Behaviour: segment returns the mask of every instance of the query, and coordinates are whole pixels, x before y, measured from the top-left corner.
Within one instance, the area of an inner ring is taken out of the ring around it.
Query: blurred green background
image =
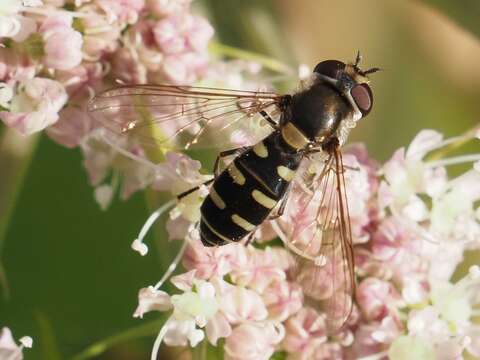
[[[55,144],[45,136],[31,142],[19,158],[12,156],[5,140],[6,131],[3,127],[0,151],[0,324],[11,328],[16,338],[26,335],[34,337],[34,348],[26,351],[26,359],[71,359],[99,340],[106,348],[91,348],[76,360],[88,358],[87,354],[98,354],[95,359],[147,359],[161,318],[150,313],[144,321],[133,319],[132,314],[136,306],[138,289],[157,281],[167,265],[160,259],[169,257],[163,245],[142,259],[129,246],[149,213],[144,194],[138,193],[126,202],[117,201],[104,213],[94,201],[79,151],[66,149]],[[396,149],[407,144],[420,129],[434,128],[448,135],[460,134],[480,121],[480,5],[479,1],[396,1],[244,0],[196,0],[195,7],[210,19],[216,30],[217,40],[225,44],[267,55],[295,66],[302,63],[312,67],[321,60],[331,58],[352,62],[357,50],[363,51],[365,67],[378,66],[385,70],[372,76],[375,102],[373,112],[355,129],[350,141],[365,141],[372,156],[384,162]],[[187,356],[181,349],[161,358]],[[474,144],[464,151],[480,151],[480,146]]]

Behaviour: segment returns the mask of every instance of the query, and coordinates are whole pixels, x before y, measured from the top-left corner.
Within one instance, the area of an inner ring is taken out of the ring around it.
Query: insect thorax
[[[335,134],[340,125],[341,121],[350,117],[353,111],[352,107],[344,97],[333,86],[323,83],[317,83],[307,89],[292,96],[289,112],[290,116],[289,121],[311,141],[323,143]]]

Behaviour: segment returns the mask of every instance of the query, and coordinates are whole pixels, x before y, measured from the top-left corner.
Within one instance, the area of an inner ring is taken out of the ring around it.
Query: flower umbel
[[[476,356],[480,355],[478,326],[474,322],[480,300],[480,269],[472,265],[469,273],[459,281],[451,282],[452,275],[463,260],[463,252],[480,248],[480,230],[478,202],[480,191],[480,173],[472,167],[463,174],[454,178],[449,177],[446,165],[477,161],[480,154],[430,161],[427,154],[439,150],[452,142],[435,131],[427,130],[420,133],[406,150],[400,149],[383,166],[370,159],[364,148],[356,146],[346,149],[346,182],[353,182],[348,198],[352,205],[352,221],[357,269],[357,291],[352,315],[339,333],[329,335],[325,320],[325,313],[304,303],[303,290],[288,273],[293,261],[282,245],[267,246],[272,234],[267,222],[259,230],[267,236],[246,247],[240,244],[230,244],[215,248],[205,248],[198,238],[198,232],[191,230],[192,217],[185,224],[186,248],[183,263],[188,272],[171,279],[181,294],[171,295],[148,292],[147,299],[157,299],[154,305],[140,297],[139,308],[171,311],[170,320],[163,326],[155,351],[160,343],[195,346],[202,339],[216,347],[219,338],[225,338],[224,355],[225,359],[268,359],[276,352],[285,352],[288,359],[381,359],[387,356],[391,359],[457,359],[467,353]],[[287,211],[287,217],[295,213],[294,203]],[[191,170],[197,169],[196,163],[186,163]],[[172,184],[161,190],[170,190],[177,185]],[[297,216],[294,221],[303,221]]]

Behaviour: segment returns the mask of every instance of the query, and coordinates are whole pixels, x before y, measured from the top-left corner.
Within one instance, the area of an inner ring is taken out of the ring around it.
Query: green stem
[[[34,152],[38,143],[39,138],[38,134],[33,135],[26,137],[19,134],[15,129],[5,127],[1,133],[0,144],[0,167],[1,171],[0,188],[0,257],[1,257],[6,235],[19,193],[22,186]],[[0,288],[7,300],[10,293],[6,269],[0,261]]]
[[[459,148],[467,143],[476,137],[477,133],[480,132],[480,124],[477,124],[472,128],[467,131],[463,134],[459,136],[457,140],[442,148],[434,152],[428,156],[428,160],[431,161],[442,159],[446,157],[446,155]]]
[[[454,1],[448,0],[424,0],[424,3],[438,9],[444,13],[450,18],[456,22],[461,26],[468,30],[479,38],[480,38],[480,2],[477,0],[458,0]]]
[[[20,135],[15,129],[7,128],[3,132],[0,141],[0,167],[1,171],[0,190],[0,255],[2,251],[8,226],[19,194],[34,152],[38,143],[39,138],[38,133],[27,137]]]
[[[222,44],[214,41],[209,43],[209,51],[215,54],[221,55],[225,56],[244,60],[251,61],[261,64],[265,68],[277,72],[286,74],[290,74],[294,73],[294,69],[290,66],[277,60],[267,56],[253,52]]]
[[[161,319],[153,321],[147,322],[141,325],[111,336],[96,342],[89,346],[78,354],[70,358],[70,360],[83,360],[92,358],[100,355],[109,349],[118,344],[128,341],[157,334],[166,320],[165,314],[162,314]]]

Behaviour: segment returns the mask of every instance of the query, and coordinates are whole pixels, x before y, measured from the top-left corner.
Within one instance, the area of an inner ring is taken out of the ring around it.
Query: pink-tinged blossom
[[[239,268],[246,265],[247,261],[247,257],[246,250],[243,244],[236,244],[234,243],[219,247],[205,247],[199,239],[191,239],[183,257],[183,264],[187,270],[197,270],[196,275],[201,279],[207,280],[213,277],[222,277],[232,271],[233,268]]]
[[[86,14],[79,19],[83,28],[83,45],[82,49],[84,58],[89,61],[99,61],[103,57],[114,52],[119,46],[119,41],[122,29],[122,25],[115,22],[110,22],[108,18],[104,15],[99,7],[93,3],[88,3],[79,9],[80,13]]]
[[[70,69],[62,71],[56,71],[56,79],[64,85],[71,100],[83,103],[90,98],[93,92],[99,90],[101,83],[109,69],[100,63],[82,63],[80,65]]]
[[[145,159],[143,150],[138,145],[129,143],[126,138],[118,137],[97,128],[96,130],[89,133],[81,142],[81,148],[84,155],[84,165],[88,173],[90,182],[94,186],[99,186],[112,172],[112,186],[116,187],[117,176],[121,174],[123,179],[122,186],[120,193],[123,199],[128,198],[132,193],[149,185],[154,179],[155,169],[156,165]],[[102,205],[108,207],[108,203]]]
[[[163,291],[157,290],[151,286],[139,290],[138,298],[139,304],[132,317],[138,318],[142,318],[145,313],[152,311],[166,311],[172,309],[172,304],[169,295]]]
[[[96,3],[107,15],[108,19],[112,22],[117,22],[129,24],[133,24],[137,22],[140,12],[143,8],[145,4],[145,0],[97,0]]]
[[[66,147],[71,148],[79,146],[84,138],[94,128],[90,118],[83,108],[68,107],[60,111],[60,119],[54,124],[47,129],[48,136],[58,143]]]
[[[401,282],[405,279],[410,279],[415,278],[420,281],[426,278],[428,267],[428,261],[423,257],[424,253],[423,250],[428,241],[419,234],[413,224],[409,220],[403,221],[399,218],[389,217],[384,220],[379,226],[372,239],[372,250],[374,257],[384,262],[384,267],[390,270],[394,279]]]
[[[67,100],[67,95],[62,85],[56,81],[44,78],[34,78],[19,85],[17,92],[11,100],[9,113],[4,111],[0,112],[0,117],[5,124],[16,129],[23,135],[28,135],[41,130],[55,123],[58,119],[58,113],[65,104]]]
[[[0,82],[0,107],[7,109],[11,100],[13,97],[13,89],[5,83]]]
[[[319,348],[324,347],[327,341],[327,334],[325,321],[324,317],[320,315],[313,309],[305,307],[286,321],[285,326],[286,334],[282,344],[283,347],[288,353],[293,354],[293,359],[305,360],[314,359],[314,355],[318,350]]]
[[[282,339],[284,335],[284,328],[280,325],[276,326],[272,323],[268,322],[258,323],[250,323],[246,322],[239,325],[234,328],[230,336],[226,339],[225,348],[225,360],[268,360],[274,352],[276,346]]]
[[[162,340],[169,346],[185,346],[189,344],[193,347],[205,338],[204,328],[207,333],[207,337],[215,344],[220,337],[230,336],[231,328],[224,315],[219,311],[220,307],[216,286],[209,282],[198,279],[195,275],[196,271],[194,270],[174,277],[170,280],[183,293],[170,296],[154,287],[141,290],[139,296],[139,305],[133,316],[143,316],[144,312],[152,310],[167,311],[173,308],[173,312],[161,330],[153,351],[152,359],[155,355]]]
[[[9,37],[18,42],[24,41],[26,38],[36,30],[36,25],[34,20],[26,17],[19,14],[23,6],[39,6],[42,5],[41,1],[34,1],[27,5],[26,1],[18,0],[3,0],[0,6],[0,38],[5,37]]]
[[[256,292],[240,286],[234,286],[223,280],[215,279],[213,282],[217,290],[219,305],[223,314],[224,314],[229,323],[236,324],[248,321],[261,321],[266,319],[268,315],[267,309],[260,295]]]
[[[191,53],[186,53],[184,54],[164,56],[165,57],[162,63],[162,78],[166,79],[169,82],[177,84],[189,84],[195,81],[206,70],[208,57],[203,54],[198,55]]]
[[[200,189],[182,198],[170,213],[169,223],[168,227],[172,230],[177,226],[182,225],[183,232],[172,231],[169,233],[171,238],[185,237],[190,231],[187,224],[192,224],[196,222],[200,219],[200,205],[209,190],[202,184],[211,177],[210,176],[202,175],[199,171],[201,167],[201,163],[192,159],[185,155],[178,153],[170,152],[166,154],[166,162],[159,164],[156,168],[156,176],[152,186],[155,189],[161,191],[169,191],[174,195],[178,195],[196,186],[200,186]]]
[[[255,243],[243,248],[241,244],[231,244],[223,247],[205,248],[198,239],[198,232],[191,232],[191,222],[186,222],[188,245],[184,262],[189,272],[172,281],[185,293],[191,292],[192,284],[202,278],[211,284],[215,290],[216,311],[205,326],[208,340],[213,344],[224,334],[225,340],[225,357],[233,359],[270,357],[276,350],[285,350],[288,359],[382,359],[388,356],[392,360],[424,357],[434,359],[460,359],[463,352],[478,353],[478,330],[472,322],[479,302],[480,270],[474,265],[466,277],[454,284],[449,280],[461,261],[465,250],[478,248],[477,233],[479,224],[478,211],[475,206],[480,196],[478,172],[473,170],[451,180],[442,164],[436,165],[424,160],[425,154],[450,142],[434,131],[419,133],[407,150],[400,150],[383,168],[372,161],[361,147],[351,148],[344,157],[345,177],[348,188],[355,188],[348,193],[350,199],[358,281],[352,314],[339,333],[330,333],[326,314],[308,307],[313,301],[339,295],[343,281],[332,256],[326,259],[333,267],[318,264],[304,267],[307,271],[294,274],[292,259],[284,247],[255,248]],[[294,186],[285,215],[277,221],[287,232],[292,223],[309,232],[308,223],[317,213],[317,205],[302,207],[304,199],[301,192]],[[179,179],[175,169],[182,156],[175,154],[159,182],[159,189],[172,191],[172,183],[185,181],[189,176],[185,175]],[[190,323],[176,324],[190,336],[176,336],[186,344],[191,336],[190,345],[205,336],[199,331],[205,322],[190,319]],[[270,343],[262,337],[267,333],[265,325],[278,330],[283,343]],[[182,163],[196,178],[200,165],[187,158]],[[401,177],[409,189],[399,189],[395,173]],[[437,213],[446,218],[445,223],[433,224]],[[465,198],[464,189],[471,189],[470,199]],[[322,170],[319,162],[319,169],[308,168],[314,174]],[[339,304],[350,299],[335,297]],[[448,231],[438,231],[440,226],[448,227]],[[431,200],[426,207],[425,196]],[[273,228],[264,225],[261,230]],[[330,308],[330,317],[336,308]],[[314,279],[323,279],[317,284]]]
[[[432,205],[431,216],[431,231],[436,234],[472,242],[477,242],[480,234],[480,229],[478,223],[472,215],[475,213],[474,203],[480,199],[480,173],[474,170],[471,170],[450,181],[444,192],[435,197]]]
[[[188,11],[190,4],[193,0],[146,0],[146,7],[148,12],[160,18],[171,15],[180,13],[184,13]]]
[[[364,318],[368,321],[378,321],[387,316],[398,312],[398,308],[403,305],[400,296],[391,283],[374,278],[366,278],[358,286],[356,294],[356,299]]]
[[[3,327],[0,332],[0,359],[11,360],[23,360],[23,348],[31,348],[33,344],[32,338],[25,336],[19,339],[20,345],[17,345],[15,341],[9,328]]]
[[[213,29],[209,23],[203,18],[187,14],[180,14],[168,17],[157,22],[153,29],[154,38],[159,48],[165,55],[162,65],[163,72],[169,81],[182,84],[186,83],[190,83],[196,79],[198,75],[205,73],[208,59],[206,53],[208,43],[213,34]]]
[[[35,67],[31,60],[30,60],[28,56],[19,53],[11,49],[4,48],[0,47],[0,81],[4,82],[12,86],[19,82],[25,81],[31,79],[35,76]]]
[[[284,249],[267,247],[266,249],[262,251],[252,247],[247,247],[247,263],[240,267],[234,268],[230,274],[234,282],[242,286],[247,286],[261,293],[271,284],[276,281],[284,281],[286,278],[286,271],[290,265],[288,255]]]
[[[44,45],[44,57],[43,61],[46,67],[61,70],[67,70],[79,65],[82,60],[82,46],[83,44],[82,35],[71,27],[72,21],[72,17],[65,12],[60,12],[45,19],[39,29],[43,39]]]
[[[162,51],[167,54],[180,54],[195,51],[200,52],[205,50],[208,42],[213,35],[213,29],[209,23],[203,18],[188,14],[182,14],[169,17],[162,20],[158,21],[153,30],[156,42]]]
[[[293,283],[293,284],[286,281],[276,281],[266,288],[262,296],[263,301],[267,307],[269,318],[279,322],[284,321],[303,307],[303,293],[301,287],[297,284]]]
[[[112,71],[113,75],[123,82],[127,83],[166,82],[162,78],[154,79],[160,72],[164,56],[156,44],[153,32],[154,20],[147,19],[140,21],[134,26],[130,27],[123,36],[123,40],[124,46],[117,51],[112,57]]]

